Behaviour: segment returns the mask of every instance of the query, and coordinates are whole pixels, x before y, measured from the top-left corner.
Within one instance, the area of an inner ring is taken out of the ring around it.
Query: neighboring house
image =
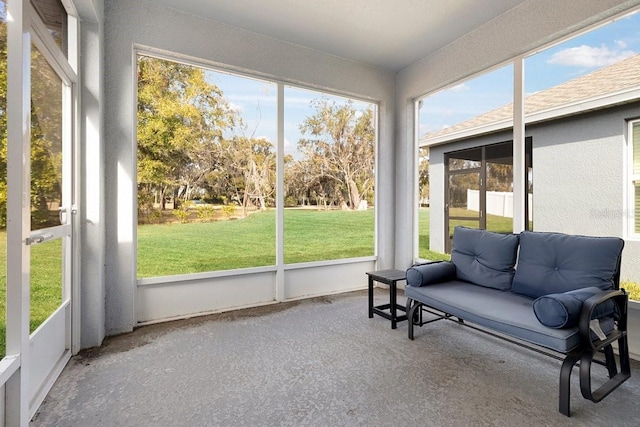
[[[526,125],[528,176],[532,178],[532,204],[527,211],[532,212],[533,229],[599,236],[620,236],[626,241],[623,257],[622,278],[640,281],[640,191],[640,54],[625,60],[530,96],[526,99],[525,118]],[[483,228],[487,225],[480,214],[472,220],[459,220],[474,201],[468,199],[457,185],[477,186],[485,194],[484,205],[481,196],[480,209],[486,209],[487,195],[492,189],[474,183],[486,170],[486,164],[493,162],[505,165],[512,162],[512,105],[509,104],[443,130],[425,135],[419,145],[430,147],[430,189],[431,193],[430,248],[436,251],[448,251],[450,243],[445,230],[459,223]],[[454,166],[449,170],[448,164],[455,165],[455,161],[467,162],[464,172]],[[458,207],[457,214],[449,213],[449,207]],[[497,149],[503,155],[492,155]],[[469,211],[469,217],[474,217],[473,211]]]

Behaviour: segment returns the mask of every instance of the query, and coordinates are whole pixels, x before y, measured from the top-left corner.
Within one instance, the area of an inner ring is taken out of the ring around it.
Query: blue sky
[[[640,53],[640,13],[635,13],[535,54],[525,59],[525,92],[529,94],[537,92],[575,78],[634,55]],[[447,127],[463,121],[511,102],[513,98],[513,66],[509,65],[424,98],[420,114],[420,135]]]
[[[277,87],[275,83],[241,77],[236,75],[213,72],[207,72],[207,77],[209,81],[215,84],[222,90],[227,101],[234,109],[240,113],[247,127],[245,132],[246,136],[263,137],[268,139],[275,145],[277,134]],[[298,126],[308,117],[314,114],[315,110],[311,106],[311,100],[322,98],[326,98],[339,104],[348,102],[348,98],[339,97],[320,92],[285,86],[285,154],[295,154],[298,140],[302,137]],[[354,108],[364,110],[371,104],[354,100]]]

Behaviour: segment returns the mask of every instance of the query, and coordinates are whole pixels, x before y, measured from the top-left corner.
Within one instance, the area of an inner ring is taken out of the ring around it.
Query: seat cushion
[[[554,293],[562,293],[581,288],[596,287],[602,290],[614,289],[614,277],[619,267],[619,261],[624,243],[622,239],[610,237],[593,237],[569,235],[559,233],[523,231],[520,235],[520,249],[517,269],[513,280],[512,291],[524,295],[535,298]]]
[[[573,327],[578,325],[584,301],[592,296],[603,292],[600,288],[594,287],[589,287],[566,292],[546,295],[538,298],[533,302],[533,310],[538,320],[544,325],[553,328]],[[614,305],[613,301],[609,300],[595,307],[592,318],[600,318],[614,314]]]
[[[458,226],[454,230],[451,260],[455,265],[457,278],[478,285],[501,290],[510,290],[515,272],[514,267],[516,261],[518,245],[518,235],[512,234],[504,234]]]
[[[532,306],[534,299],[507,291],[501,291],[476,285],[462,281],[452,281],[423,287],[405,286],[405,296],[428,306],[476,324],[562,353],[566,353],[580,346],[580,337],[578,327],[570,327],[559,329],[550,328],[539,322],[534,313]],[[600,323],[605,332],[610,331],[613,326],[613,320],[608,319]]]

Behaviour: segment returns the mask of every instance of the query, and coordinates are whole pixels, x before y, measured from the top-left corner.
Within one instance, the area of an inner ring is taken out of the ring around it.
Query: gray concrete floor
[[[417,329],[415,342],[407,339],[406,321],[393,331],[389,321],[378,316],[368,319],[366,291],[351,293],[142,327],[130,334],[107,339],[102,347],[84,351],[71,360],[31,423],[35,426],[482,426],[640,426],[640,364],[634,361],[631,379],[597,405],[580,397],[578,371],[574,369],[571,400],[572,418],[566,418],[557,412],[559,361],[450,322],[440,321]],[[384,290],[376,288],[376,305],[389,299]]]

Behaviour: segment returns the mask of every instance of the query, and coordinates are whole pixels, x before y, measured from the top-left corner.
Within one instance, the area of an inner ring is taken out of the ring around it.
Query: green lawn
[[[30,331],[31,333],[60,306],[62,299],[61,281],[62,271],[61,240],[54,240],[37,245],[31,246],[31,278]],[[5,347],[6,295],[6,231],[0,231],[0,351],[0,356],[5,355]]]
[[[199,223],[151,225],[139,225],[138,230],[138,274],[140,278],[274,265],[276,256],[275,239],[275,210],[255,213],[244,219]],[[285,224],[284,251],[285,263],[294,263],[374,255],[374,211],[320,211],[312,209],[286,209],[284,219]]]

